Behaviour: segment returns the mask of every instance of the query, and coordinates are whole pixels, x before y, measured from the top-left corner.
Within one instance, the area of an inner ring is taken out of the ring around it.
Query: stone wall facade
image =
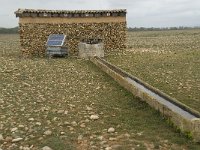
[[[23,16],[23,13],[20,13],[19,25],[20,41],[22,47],[22,51],[23,55],[28,55],[45,56],[46,50],[46,44],[49,34],[63,34],[67,35],[65,46],[67,46],[69,51],[69,55],[78,55],[78,43],[84,39],[90,39],[95,38],[102,39],[104,46],[104,51],[107,56],[110,52],[114,52],[123,51],[126,47],[126,17],[124,16],[110,16],[104,17],[106,16],[98,17],[76,17],[72,18],[50,17],[38,17],[38,15],[33,17],[27,16]],[[35,12],[29,14],[39,14],[41,11]]]
[[[82,39],[97,38],[102,39],[104,46],[105,54],[107,54],[111,51],[116,51],[123,50],[126,46],[125,47],[126,33],[126,23],[87,23],[59,24],[50,24],[46,23],[44,24],[21,24],[19,25],[20,29],[20,42],[23,49],[22,52],[27,55],[35,55],[44,56],[46,49],[45,45],[49,35],[52,34],[63,34],[67,35],[66,41],[65,45],[68,47],[70,55],[77,55],[78,53],[78,44]]]

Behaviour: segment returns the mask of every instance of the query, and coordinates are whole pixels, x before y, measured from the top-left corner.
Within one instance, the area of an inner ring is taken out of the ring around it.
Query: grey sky
[[[45,9],[71,9],[69,10],[78,9],[113,9],[126,8],[128,13],[127,16],[128,27],[157,27],[180,26],[200,26],[200,0],[0,0],[0,27],[14,27],[18,25],[18,18],[15,18],[14,12],[19,8]]]

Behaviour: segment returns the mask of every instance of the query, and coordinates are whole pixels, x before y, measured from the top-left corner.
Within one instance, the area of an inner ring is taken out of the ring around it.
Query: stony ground
[[[128,93],[109,77],[90,62],[86,60],[82,60],[74,58],[60,58],[48,60],[44,58],[31,58],[24,59],[20,57],[19,39],[17,35],[0,35],[0,124],[0,150],[58,150],[71,150],[76,149],[80,150],[95,149],[109,150],[114,149],[118,150],[153,149],[160,149],[164,150],[173,149],[199,149],[200,145],[192,142],[192,140],[181,134],[168,123],[159,113],[152,109],[146,104]]]
[[[121,68],[143,80],[153,86],[173,97],[183,103],[200,112],[200,59],[199,60],[200,52],[200,30],[183,30],[175,31],[153,31],[129,32],[127,40],[128,46],[127,50],[125,51],[123,55],[113,55],[108,57],[107,59]]]

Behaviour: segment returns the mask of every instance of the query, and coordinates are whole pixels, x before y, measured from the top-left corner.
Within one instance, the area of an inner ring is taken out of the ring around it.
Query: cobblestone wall
[[[50,34],[66,34],[67,36],[66,42],[65,44],[69,49],[69,54],[72,55],[77,55],[78,53],[78,43],[83,39],[95,38],[102,39],[104,46],[105,55],[107,55],[111,52],[116,52],[123,51],[124,48],[125,50],[126,30],[126,22],[114,22],[109,23],[105,22],[107,23],[68,23],[70,24],[64,23],[58,23],[60,24],[52,23],[19,23],[20,41],[22,48],[22,52],[25,56],[26,55],[45,56],[46,47],[45,46],[47,39]]]

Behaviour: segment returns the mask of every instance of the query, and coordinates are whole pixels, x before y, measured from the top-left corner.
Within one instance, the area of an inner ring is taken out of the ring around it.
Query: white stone
[[[23,147],[23,150],[30,150],[30,148],[28,147]]]
[[[109,147],[106,147],[105,150],[111,150],[113,148]]]
[[[124,136],[128,138],[130,137],[130,134],[126,133]]]
[[[67,115],[68,113],[68,111],[64,111],[64,114]]]
[[[9,147],[9,150],[12,149],[16,150],[18,146],[17,145],[13,143],[13,145],[12,143]]]
[[[64,110],[58,110],[57,113],[60,114],[64,113]]]
[[[87,106],[86,108],[89,112],[90,110],[91,112],[92,108]]]
[[[36,125],[41,126],[41,123],[40,122],[36,122]]]
[[[82,134],[81,136],[80,134],[78,137],[78,140],[82,140],[83,138]]]
[[[86,126],[84,123],[80,125],[81,128],[85,128]]]
[[[46,121],[49,126],[51,123],[51,122],[52,121],[48,120]]]
[[[111,145],[112,149],[116,150],[117,149],[122,149],[122,145],[112,145],[112,147]]]
[[[110,136],[109,141],[116,141],[118,139],[111,137]]]
[[[3,141],[4,139],[2,134],[0,134],[0,141]]]
[[[87,123],[91,120],[88,119],[86,119],[85,122]]]
[[[72,126],[77,126],[77,122],[74,121],[72,122],[71,123]]]
[[[4,103],[5,102],[1,99],[0,98],[0,103]]]
[[[100,87],[99,85],[96,89],[98,89],[96,90],[100,89]]]
[[[24,128],[24,125],[20,125],[17,127],[21,128]]]
[[[26,110],[25,109],[25,107],[23,107],[19,110],[22,111]]]
[[[44,132],[44,135],[51,135],[52,133],[52,131],[48,130]]]
[[[97,115],[91,115],[90,118],[91,120],[95,120],[99,119],[99,116]]]
[[[5,115],[1,115],[2,120],[3,119],[7,117]]]
[[[70,125],[70,124],[67,120],[66,122],[65,120],[64,125]]]
[[[56,121],[58,118],[59,117],[55,117],[54,116],[53,121]]]
[[[29,118],[28,121],[34,121],[34,118]]]
[[[75,129],[73,127],[69,127],[69,130],[72,131]]]
[[[17,139],[13,139],[12,142],[18,142],[24,139],[22,138],[15,138]]]
[[[28,147],[19,146],[21,147],[18,149],[23,150],[30,150],[30,148]]]
[[[100,144],[102,145],[104,145],[108,142],[106,141],[101,141]]]
[[[138,136],[140,136],[144,133],[142,132],[137,133]]]
[[[112,133],[115,132],[115,129],[112,127],[108,129],[108,133]]]
[[[98,138],[96,139],[103,140],[103,136],[98,136]]]
[[[54,150],[50,148],[51,147],[45,146],[41,149],[44,150]]]
[[[14,128],[13,129],[12,127],[11,132],[14,132],[18,130],[18,128],[16,127]]]
[[[25,131],[28,131],[30,129],[27,127],[25,127]]]

